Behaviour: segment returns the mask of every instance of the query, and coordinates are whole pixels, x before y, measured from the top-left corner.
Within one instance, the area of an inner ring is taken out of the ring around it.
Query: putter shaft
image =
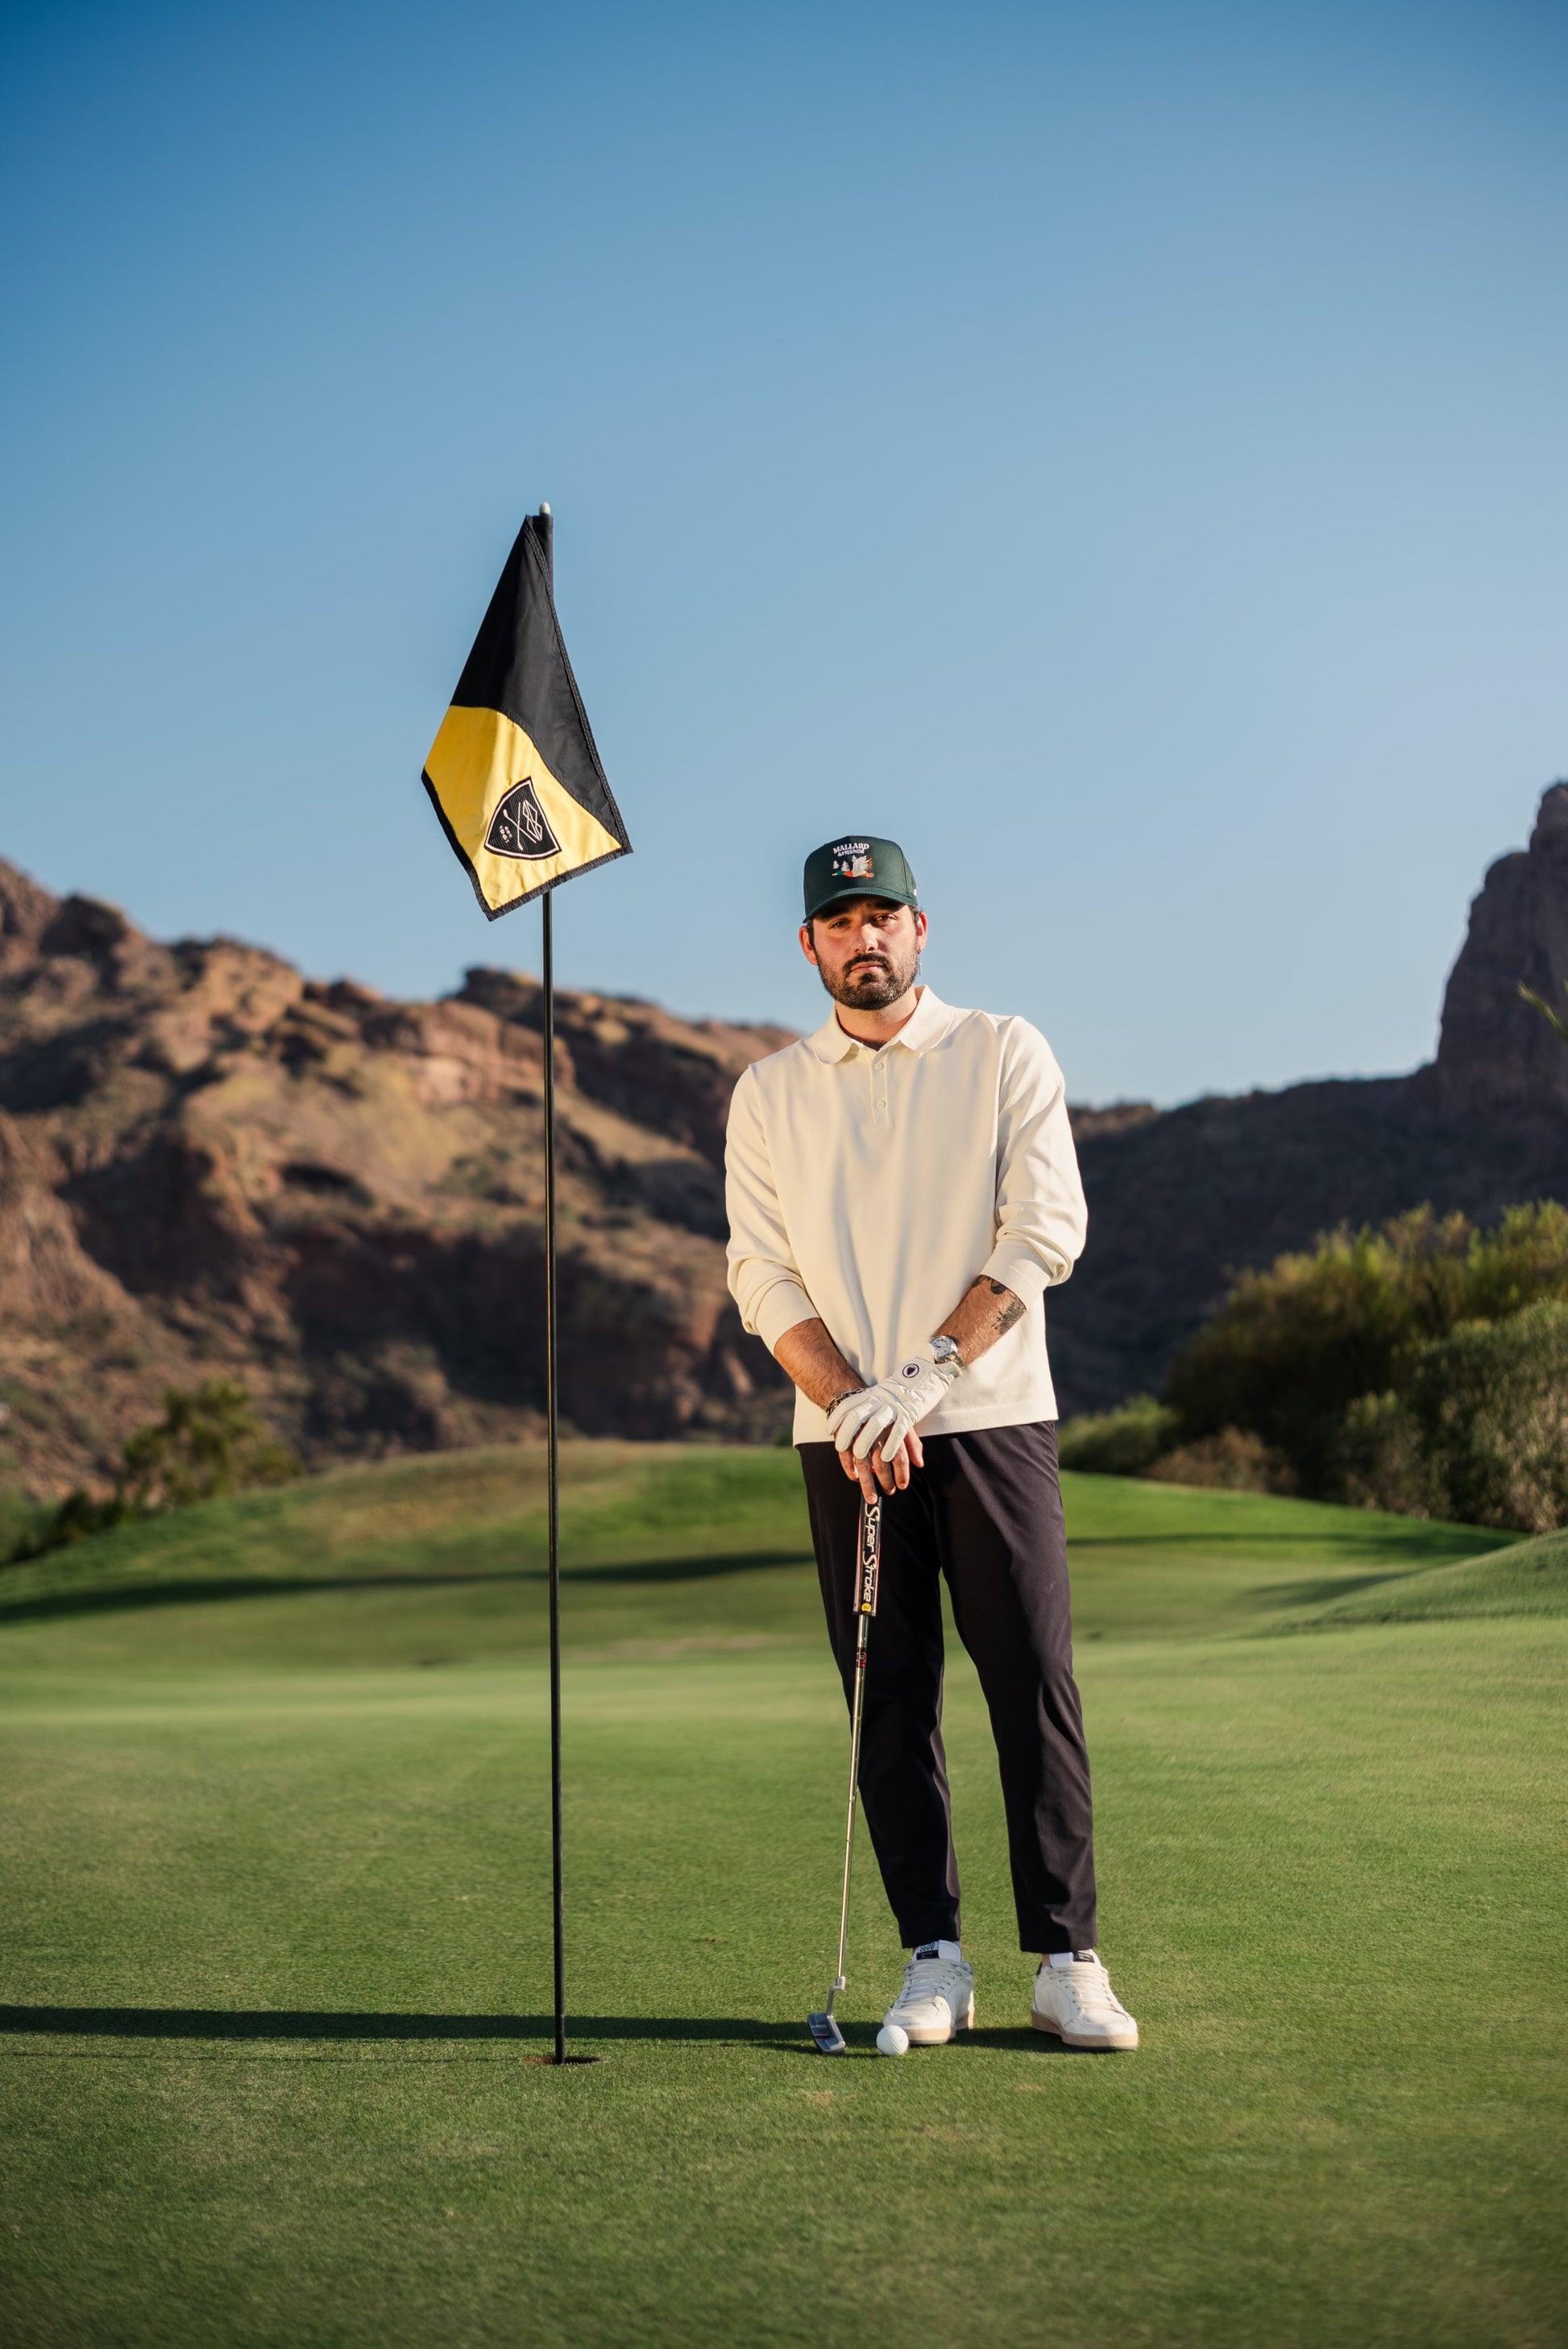
[[[870,1623],[876,1611],[880,1569],[882,1502],[881,1496],[861,1502],[856,1601],[857,1630],[851,1703],[851,1737],[845,1844],[836,1977],[822,2013],[810,2016],[809,2025],[819,2048],[825,2053],[843,2053],[845,2042],[832,2014],[836,1997],[846,1986],[845,1967],[849,1906],[858,1798],[858,1778]]]
[[[870,1617],[861,1611],[858,1619],[851,1710],[851,1734],[846,1841],[842,1878],[841,1916],[836,1979],[829,1996],[826,2012],[831,2016],[835,1996],[845,1987],[848,1909],[851,1880],[854,1837],[858,1803],[858,1775]]]

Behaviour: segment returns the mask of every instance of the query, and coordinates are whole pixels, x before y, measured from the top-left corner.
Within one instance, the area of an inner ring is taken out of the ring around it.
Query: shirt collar
[[[942,1037],[951,1021],[952,1012],[929,985],[923,987],[914,1013],[891,1042],[920,1055]],[[873,1055],[876,1049],[849,1035],[839,1024],[836,1014],[831,1012],[823,1026],[805,1040],[816,1057],[825,1064],[837,1063],[857,1049]]]

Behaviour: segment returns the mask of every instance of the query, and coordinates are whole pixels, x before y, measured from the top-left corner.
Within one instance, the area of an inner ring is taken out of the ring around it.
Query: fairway
[[[428,2344],[1501,2344],[1543,2349],[1568,2337],[1563,2226],[1563,1566],[1550,1543],[1497,1557],[1502,1537],[1259,1497],[1068,1477],[1080,1675],[1096,1775],[1105,1954],[1145,2041],[1134,2057],[1075,2056],[1028,2032],[988,1732],[972,1674],[954,1650],[947,1735],[979,2026],[973,2038],[889,2064],[871,2047],[903,1960],[871,1865],[855,1889],[844,2063],[811,2053],[803,2018],[827,1990],[836,1927],[846,1723],[821,1633],[796,1466],[789,1454],[582,1444],[566,1453],[567,1872],[571,2041],[594,2065],[542,2068],[551,1982],[541,1478],[530,1454],[408,1460],[200,1510],[0,1574],[5,2127],[0,2306],[7,2343],[338,2349]]]

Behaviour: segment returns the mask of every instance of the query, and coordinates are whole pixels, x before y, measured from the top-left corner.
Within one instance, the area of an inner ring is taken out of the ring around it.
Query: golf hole
[[[521,2059],[526,2065],[557,2068],[567,2066],[590,2065],[603,2062],[602,2058],[591,2055],[569,2054],[562,2058],[559,2066],[555,2056],[547,2054]]]

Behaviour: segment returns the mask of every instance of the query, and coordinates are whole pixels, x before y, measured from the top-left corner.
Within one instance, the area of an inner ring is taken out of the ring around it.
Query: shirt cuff
[[[771,1352],[775,1352],[779,1340],[791,1328],[818,1317],[814,1307],[803,1288],[791,1279],[782,1279],[770,1286],[754,1310],[754,1324],[757,1333]]]
[[[995,1247],[978,1277],[1000,1281],[1022,1300],[1027,1309],[1038,1305],[1047,1287],[1052,1285],[1052,1276],[1034,1253],[1017,1242],[1002,1241]]]

